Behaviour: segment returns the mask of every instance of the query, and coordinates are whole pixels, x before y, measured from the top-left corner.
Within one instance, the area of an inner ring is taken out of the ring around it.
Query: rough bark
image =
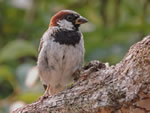
[[[114,66],[109,66],[108,64],[104,64],[98,61],[93,61],[83,68],[80,74],[77,78],[73,85],[69,88],[59,93],[54,96],[41,100],[37,101],[22,108],[16,110],[14,113],[48,113],[46,112],[53,113],[150,113],[150,36],[147,36],[141,41],[132,46],[122,61]]]

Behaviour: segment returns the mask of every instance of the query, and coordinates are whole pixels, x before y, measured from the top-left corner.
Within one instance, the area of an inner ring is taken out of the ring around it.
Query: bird
[[[48,28],[41,38],[38,51],[39,51],[39,53],[37,63],[38,70],[40,78],[41,81],[45,89],[45,91],[44,95],[51,96],[52,96],[62,91],[67,88],[68,84],[72,82],[74,78],[73,74],[82,67],[82,66],[84,62],[84,55],[85,51],[84,44],[83,35],[79,29],[80,25],[88,22],[89,21],[78,13],[72,10],[62,10],[58,12],[50,19],[50,23]]]

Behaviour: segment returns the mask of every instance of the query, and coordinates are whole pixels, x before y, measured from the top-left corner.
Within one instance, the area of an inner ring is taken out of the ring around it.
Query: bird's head
[[[78,29],[80,25],[88,22],[89,21],[85,18],[81,16],[77,12],[70,10],[62,10],[60,11],[53,16],[50,21],[50,27],[52,27],[56,26],[62,29],[71,30],[78,30]]]

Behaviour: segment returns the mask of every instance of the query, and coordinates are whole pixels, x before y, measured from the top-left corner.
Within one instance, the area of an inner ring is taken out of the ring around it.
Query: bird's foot
[[[50,95],[51,97],[50,91],[49,93],[50,87],[50,86],[49,84],[45,92],[38,100],[39,101],[41,101],[49,97]]]
[[[45,95],[40,96],[38,100],[36,101],[41,101],[48,98],[50,96],[52,96],[46,93],[43,94]]]

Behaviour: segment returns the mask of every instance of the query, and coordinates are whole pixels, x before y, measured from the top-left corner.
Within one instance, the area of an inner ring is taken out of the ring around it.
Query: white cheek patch
[[[63,19],[63,20],[58,21],[58,23],[57,23],[60,27],[61,28],[69,30],[73,30],[73,26],[74,27],[72,23],[67,21],[68,20]]]

